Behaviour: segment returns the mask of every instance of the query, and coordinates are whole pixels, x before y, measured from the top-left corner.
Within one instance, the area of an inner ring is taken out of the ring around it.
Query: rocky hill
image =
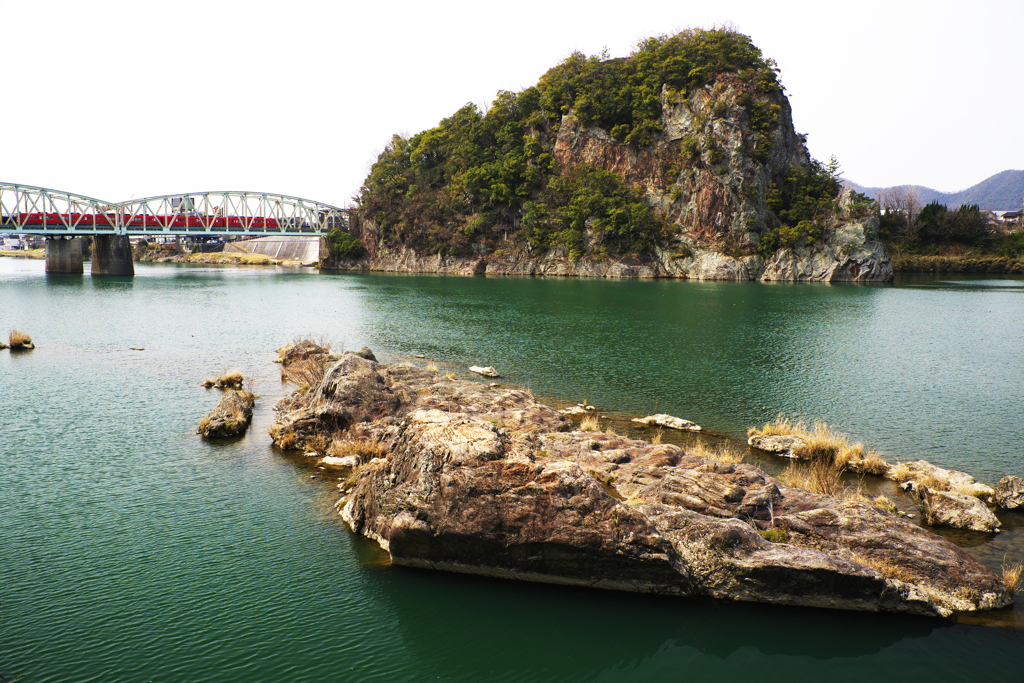
[[[718,30],[688,30],[674,36],[647,39],[626,59],[574,54],[521,93],[501,92],[486,114],[469,104],[432,129],[406,139],[396,135],[374,164],[362,190],[354,222],[362,244],[339,238],[332,257],[335,266],[398,270],[723,279],[840,280],[886,279],[892,275],[885,249],[872,239],[876,229],[867,206],[852,196],[841,202],[834,164],[824,165],[810,158],[803,137],[794,131],[789,103],[778,80],[776,67],[742,34]]]
[[[872,198],[877,198],[879,193],[889,190],[907,190],[912,189],[917,192],[921,206],[935,201],[952,209],[964,204],[976,204],[983,210],[1020,210],[1024,198],[1024,170],[1004,170],[964,190],[953,192],[943,192],[919,185],[907,185],[883,188],[879,187],[868,187],[850,183],[855,191],[863,193]]]

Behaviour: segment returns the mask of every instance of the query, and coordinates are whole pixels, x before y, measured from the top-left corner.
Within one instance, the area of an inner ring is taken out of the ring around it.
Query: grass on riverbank
[[[892,256],[893,268],[895,272],[917,272],[981,274],[1024,274],[1024,258],[987,255],[931,255],[897,254]]]
[[[185,262],[196,264],[218,264],[241,265],[276,265],[276,261],[267,256],[259,254],[226,253],[220,252],[214,252],[212,253],[194,253],[185,257]]]
[[[0,257],[5,257],[29,259],[45,259],[45,249],[39,248],[41,249],[23,250],[0,250]]]

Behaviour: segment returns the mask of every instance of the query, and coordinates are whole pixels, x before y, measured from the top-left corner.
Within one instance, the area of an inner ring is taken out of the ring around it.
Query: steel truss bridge
[[[116,203],[54,189],[0,182],[0,233],[48,235],[53,237],[99,235],[240,235],[255,236],[288,234],[321,235],[335,228],[347,230],[349,214],[345,209],[303,198],[269,193],[240,191],[211,191],[149,197]]]

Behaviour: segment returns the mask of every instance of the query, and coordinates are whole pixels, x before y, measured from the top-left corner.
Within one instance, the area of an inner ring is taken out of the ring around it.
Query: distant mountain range
[[[947,193],[917,185],[907,185],[884,188],[880,187],[865,187],[851,181],[845,181],[858,191],[875,199],[881,191],[895,189],[906,189],[913,188],[917,190],[922,205],[936,201],[952,209],[962,204],[977,204],[982,210],[1021,210],[1024,194],[1024,170],[1006,170],[992,176],[969,188],[958,192]]]

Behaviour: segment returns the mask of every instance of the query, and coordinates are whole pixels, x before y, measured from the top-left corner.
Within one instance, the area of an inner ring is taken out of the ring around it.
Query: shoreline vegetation
[[[535,400],[531,393],[501,384],[460,379],[430,363],[379,364],[370,349],[334,355],[327,344],[298,340],[278,351],[283,377],[299,387],[274,408],[273,443],[338,480],[338,511],[352,530],[377,541],[396,564],[539,581],[678,595],[698,595],[781,604],[947,616],[1008,606],[1019,583],[1019,562],[1004,563],[1001,578],[951,543],[905,517],[932,525],[953,523],[929,512],[943,497],[995,505],[996,491],[966,475],[920,461],[892,464],[820,423],[810,427],[781,418],[749,432],[751,452],[783,453],[762,439],[787,440],[792,466],[776,478],[748,463],[738,445],[710,442],[691,434],[692,441],[665,443],[665,428],[645,425],[647,440],[619,436],[592,407],[572,406],[560,412]],[[907,495],[902,503],[843,483],[852,475],[891,480]]]

